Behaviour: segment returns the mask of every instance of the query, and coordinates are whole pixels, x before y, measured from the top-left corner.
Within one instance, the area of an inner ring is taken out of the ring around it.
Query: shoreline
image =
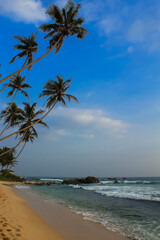
[[[64,238],[67,240],[91,240],[89,239],[96,240],[125,240],[130,239],[119,234],[110,230],[107,230],[102,224],[84,219],[81,214],[77,214],[67,207],[52,200],[50,200],[46,197],[26,189],[20,189],[14,188],[14,191],[23,198],[27,199],[27,205],[33,209],[37,214],[45,220],[45,222]]]
[[[27,200],[19,196],[13,191],[12,186],[18,183],[6,182],[0,182],[0,205],[1,209],[0,214],[0,239],[3,240],[39,240],[65,240],[57,234],[54,230],[54,229],[48,226],[43,219],[38,216],[32,209],[27,206]]]
[[[12,186],[18,183],[4,183],[0,182],[0,194],[4,194],[7,199],[4,209],[2,208],[3,212],[0,213],[0,217],[2,214],[8,223],[7,227],[11,228],[11,221],[14,227],[12,231],[12,235],[20,234],[20,236],[16,235],[15,239],[31,240],[33,239],[44,240],[85,240],[125,240],[129,239],[107,229],[99,223],[92,222],[88,220],[84,220],[82,216],[75,213],[68,208],[58,203],[51,201],[46,198],[41,196],[26,189],[19,189]],[[16,227],[14,226],[22,226],[18,228],[20,233],[15,232]],[[11,236],[11,231],[10,236],[8,240],[14,239]]]

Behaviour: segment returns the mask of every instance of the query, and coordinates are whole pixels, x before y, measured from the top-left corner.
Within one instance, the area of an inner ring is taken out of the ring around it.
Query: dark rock
[[[89,176],[85,178],[85,183],[89,184],[92,183],[100,183],[100,180],[97,178],[90,176]]]
[[[109,177],[104,179],[107,179],[105,180],[113,181],[117,179],[118,178],[113,178]]]
[[[87,184],[100,183],[100,180],[97,178],[90,176],[89,176],[85,178],[71,179],[64,180],[61,184],[75,184],[73,185],[80,184]]]
[[[117,178],[113,178],[109,177],[108,178],[104,178],[105,180],[114,181],[114,183],[119,183]]]
[[[114,184],[118,184],[119,182],[116,178],[114,181]]]
[[[56,185],[60,183],[52,182],[40,182],[26,181],[28,182],[24,182],[24,184],[34,185],[39,186],[48,185],[46,186],[55,185]]]
[[[46,184],[47,183],[41,182],[36,182],[34,185],[42,186]]]
[[[46,185],[50,186],[51,185],[55,185],[56,184],[57,185],[59,183],[53,182],[47,182]]]

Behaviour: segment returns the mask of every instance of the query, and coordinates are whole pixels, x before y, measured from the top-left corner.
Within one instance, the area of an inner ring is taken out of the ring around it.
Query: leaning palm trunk
[[[26,144],[26,142],[25,142],[21,150],[13,162],[9,169],[11,169],[11,168],[14,164],[18,158],[19,156],[22,152]]]
[[[0,91],[1,92],[5,89],[20,75],[20,72],[18,74],[15,75],[15,77],[13,77],[13,79],[4,87]],[[21,69],[26,66],[25,66],[27,62],[28,59],[28,57],[26,59]],[[14,76],[14,75],[13,76]]]
[[[0,79],[0,83],[1,83],[7,80],[16,74],[20,74],[22,71],[31,66],[42,59],[44,57],[50,53],[56,46],[60,41],[62,38],[61,36],[58,41],[48,50],[50,51],[48,51],[40,57],[31,63],[25,66],[13,73],[6,77],[1,80]],[[0,91],[0,92],[4,90],[3,89]]]
[[[57,102],[57,100],[54,104],[44,116],[36,121],[36,122],[24,128],[9,135],[1,139],[0,140],[1,141],[6,139],[10,137],[23,131],[28,129],[29,128],[30,128],[41,121],[42,120],[50,113],[55,106]]]
[[[8,171],[8,166],[9,166],[8,164],[5,170],[6,170],[6,174],[3,176],[3,180],[7,175],[8,173],[7,169]]]
[[[10,126],[11,122],[12,121],[10,121],[3,130],[0,134],[0,136],[3,134],[6,129]]]
[[[1,118],[0,121],[6,116],[11,107],[14,102],[18,92],[18,91],[17,89],[14,97],[6,112]]]
[[[0,153],[0,157],[12,151],[18,147],[23,140],[26,134],[27,130],[26,130],[21,139],[16,146],[1,154]]]

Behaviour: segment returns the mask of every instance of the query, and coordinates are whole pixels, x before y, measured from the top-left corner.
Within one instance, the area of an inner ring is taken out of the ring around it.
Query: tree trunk
[[[9,166],[8,164],[5,170],[6,170],[6,173],[3,178],[4,179],[7,175],[9,171],[7,171],[7,170]]]
[[[5,86],[0,91],[1,92],[5,89],[15,80],[15,78],[19,76],[20,72],[17,75],[15,75],[15,77],[13,77],[13,79]],[[28,57],[26,59],[21,69],[25,66],[28,59]],[[14,75],[13,76],[14,76]]]
[[[9,126],[11,122],[12,121],[10,121],[3,130],[0,134],[0,137]]]
[[[1,118],[0,121],[4,118],[10,109],[15,100],[15,99],[17,95],[18,91],[17,89],[15,95],[13,99],[6,112]]]
[[[16,74],[20,73],[19,74],[22,72],[22,71],[31,66],[35,63],[37,62],[50,53],[56,46],[60,41],[62,38],[61,36],[59,39],[53,46],[50,50],[37,59],[31,63],[27,65],[13,73],[6,77],[1,80],[0,79],[0,83],[1,83],[7,80]]]
[[[18,147],[24,138],[27,131],[26,130],[21,139],[16,146],[1,154],[0,153],[0,157],[12,151]]]
[[[38,123],[46,117],[51,111],[55,106],[57,102],[57,100],[52,107],[53,108],[49,108],[51,109],[41,118],[34,123],[26,127],[11,134],[1,139],[0,140],[1,141],[6,139],[10,137],[23,131],[26,130],[31,127]]]

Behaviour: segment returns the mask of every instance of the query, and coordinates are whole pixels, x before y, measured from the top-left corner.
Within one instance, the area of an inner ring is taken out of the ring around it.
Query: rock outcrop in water
[[[118,184],[119,183],[118,179],[115,179],[114,182],[114,184]]]
[[[119,182],[117,178],[113,178],[107,177],[109,178],[104,178],[104,180],[115,181],[112,183],[116,184],[120,183]]]
[[[48,186],[53,185],[57,185],[61,183],[51,182],[35,182],[31,181],[27,181],[23,183],[26,184],[39,186],[47,185]]]
[[[97,178],[90,176],[89,176],[85,178],[70,179],[65,180],[60,184],[75,184],[73,185],[80,184],[95,184],[100,183],[100,180]]]
[[[97,178],[90,176],[89,176],[85,178],[69,179],[65,180],[64,179],[62,183],[52,182],[39,182],[29,181],[25,181],[24,184],[34,185],[39,186],[47,185],[48,186],[53,185],[68,184],[94,184],[100,183],[100,180]]]

